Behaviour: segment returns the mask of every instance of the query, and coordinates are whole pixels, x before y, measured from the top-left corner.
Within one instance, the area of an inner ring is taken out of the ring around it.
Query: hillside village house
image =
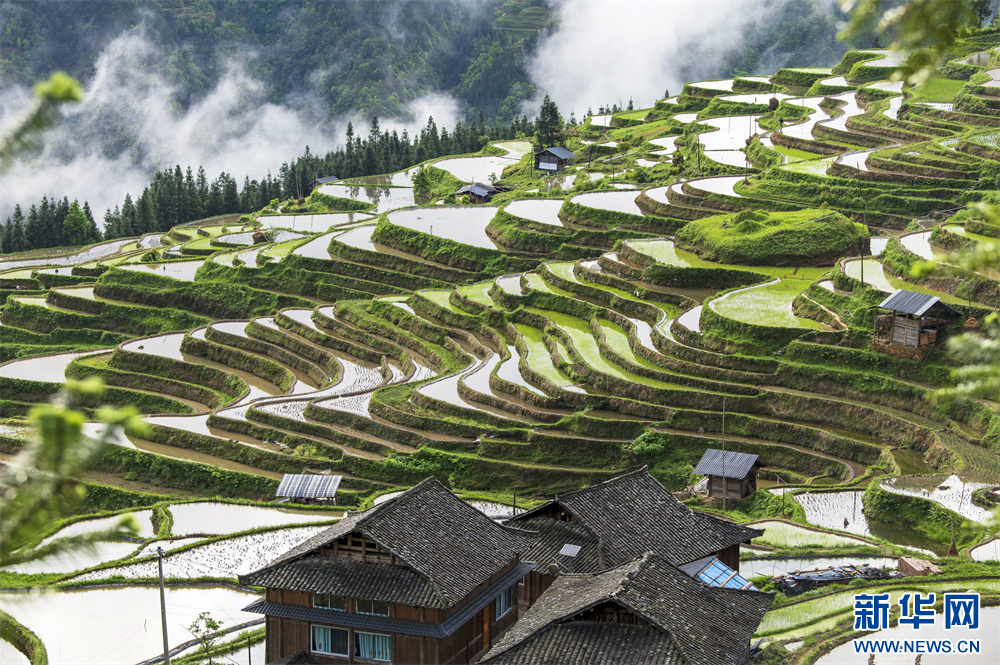
[[[673,565],[697,564],[706,566],[714,560],[718,562],[716,568],[728,570],[723,580],[739,572],[739,545],[762,535],[763,531],[739,525],[723,519],[694,511],[681,503],[644,468],[568,493],[508,520],[505,524],[538,533],[537,542],[523,557],[537,563],[535,571],[528,576],[526,583],[530,591],[529,604],[562,573],[598,572],[633,561],[649,552],[655,552]],[[740,589],[750,583],[740,578]]]
[[[300,544],[264,568],[239,578],[244,584],[266,587],[265,596],[245,609],[266,615],[266,662],[296,656],[304,663],[467,663],[476,661],[517,620],[517,585],[534,566],[519,557],[534,542],[528,533],[498,524],[451,492],[431,477],[393,499],[364,511],[346,515],[339,523]]]
[[[333,183],[339,180],[336,176],[328,176],[326,177],[321,177],[314,180],[310,185],[310,190],[314,190],[319,187],[323,185]]]
[[[757,472],[760,466],[758,455],[708,448],[694,469],[694,473],[704,475],[705,490],[710,497],[740,500],[753,494],[757,488]],[[700,482],[697,489],[702,488]]]
[[[491,665],[522,665],[584,663],[595,665],[641,664],[646,665],[742,665],[750,657],[750,640],[773,601],[773,594],[712,586],[691,577],[659,556],[650,553],[636,560],[600,573],[570,574],[559,577],[481,662]]]
[[[570,160],[576,157],[574,153],[563,147],[557,146],[547,148],[535,153],[535,170],[540,174],[551,175],[556,174],[564,170],[568,165]]]
[[[687,509],[644,468],[556,498],[498,525],[431,477],[384,504],[346,516],[337,524],[294,548],[263,569],[240,577],[241,583],[265,587],[265,596],[245,609],[266,615],[266,653],[269,664],[361,663],[450,664],[477,662],[489,652],[490,663],[629,663],[636,650],[647,649],[664,657],[648,663],[738,665],[772,596],[759,592],[737,572],[739,546],[764,532]],[[568,643],[581,649],[548,661],[531,659],[563,650]],[[691,652],[698,640],[711,639],[710,656]],[[635,580],[634,586],[614,591],[623,576]],[[603,649],[603,661],[594,660],[591,648]],[[688,625],[695,620],[708,622],[698,628]],[[503,638],[513,625],[515,637]]]

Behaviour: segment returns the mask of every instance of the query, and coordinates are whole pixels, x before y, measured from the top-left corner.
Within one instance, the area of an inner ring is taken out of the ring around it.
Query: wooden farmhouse
[[[707,479],[707,490],[710,497],[738,500],[748,497],[756,491],[756,477],[759,464],[757,455],[714,449],[707,449],[695,468],[693,473],[705,475]]]
[[[458,196],[467,195],[470,203],[479,204],[486,203],[498,190],[493,186],[481,183],[474,183],[461,187],[456,193]]]
[[[264,568],[240,577],[241,584],[265,587],[265,595],[245,610],[266,615],[266,660],[290,659],[302,663],[468,663],[476,661],[518,620],[518,584],[535,565],[521,561],[520,554],[534,543],[529,533],[499,525],[452,493],[431,477],[389,501],[364,511],[345,515],[340,522],[297,546]]]
[[[282,479],[276,491],[276,498],[280,500],[306,504],[319,504],[336,505],[336,494],[343,476],[335,475],[293,474],[285,474]]]
[[[636,560],[599,573],[573,573],[559,577],[481,662],[490,665],[583,664],[703,665],[743,665],[750,657],[750,640],[773,601],[773,594],[712,586],[692,578],[660,556],[649,553]]]
[[[336,176],[328,176],[324,177],[318,178],[311,183],[310,188],[312,191],[323,185],[335,182],[339,180]]]
[[[552,175],[563,171],[568,165],[570,160],[576,157],[574,153],[563,147],[557,146],[550,147],[535,153],[535,162],[534,169],[541,175]]]
[[[560,575],[568,573],[595,573],[633,561],[649,552],[656,552],[672,565],[679,566],[699,562],[700,568],[691,574],[696,574],[709,565],[706,559],[714,560],[734,574],[739,570],[739,544],[749,542],[764,532],[691,510],[681,503],[644,468],[580,490],[568,493],[507,520],[506,525],[538,533],[538,541],[523,557],[538,564],[527,578],[525,603],[529,605]],[[750,584],[743,580],[737,588]]]
[[[264,568],[239,578],[242,584],[264,587],[265,595],[244,610],[266,615],[266,662],[276,665],[312,665],[334,663],[460,664],[476,662],[487,655],[495,663],[632,663],[642,648],[657,656],[644,662],[666,665],[737,665],[770,600],[738,573],[739,546],[764,532],[688,509],[643,469],[564,495],[498,524],[430,478],[383,504],[351,515],[294,548]],[[688,646],[706,638],[728,654],[687,652]]]
[[[891,314],[876,316],[875,341],[881,344],[919,348],[932,345],[937,342],[940,329],[950,318],[954,318],[957,314],[955,310],[941,302],[939,297],[900,289],[877,305],[877,310],[890,310]]]

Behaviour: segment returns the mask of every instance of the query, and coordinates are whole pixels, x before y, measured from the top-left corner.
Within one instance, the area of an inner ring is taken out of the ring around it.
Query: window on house
[[[495,604],[495,619],[499,619],[509,611],[514,606],[514,586],[512,585],[503,591],[497,598]]]
[[[347,611],[346,599],[340,596],[328,594],[313,594],[313,607],[343,611]]]
[[[324,626],[311,625],[311,652],[348,657],[349,653],[348,647],[349,641],[349,637],[348,630]]]
[[[389,615],[389,608],[388,603],[371,600],[357,599],[357,613],[387,616]]]
[[[378,661],[391,662],[392,643],[392,639],[391,635],[387,635],[355,631],[354,636],[354,656],[358,658]]]

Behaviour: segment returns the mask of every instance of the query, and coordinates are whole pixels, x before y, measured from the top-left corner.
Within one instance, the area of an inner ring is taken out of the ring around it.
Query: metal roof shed
[[[939,330],[946,320],[957,313],[954,309],[941,302],[938,296],[900,289],[882,301],[876,308],[891,310],[893,314],[886,316],[876,317],[874,339],[876,343],[891,345],[913,347],[926,347],[934,344],[937,340]]]
[[[756,469],[759,465],[757,455],[714,449],[707,449],[695,468],[694,473],[705,475],[708,480],[707,487],[709,496],[737,499],[742,499],[756,491]]]
[[[276,497],[300,501],[331,501],[335,503],[336,492],[342,479],[340,475],[285,474],[282,479],[276,492]]]

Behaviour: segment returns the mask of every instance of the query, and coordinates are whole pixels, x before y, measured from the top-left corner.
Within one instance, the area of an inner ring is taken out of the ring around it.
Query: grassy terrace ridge
[[[433,475],[471,498],[505,503],[514,492],[523,506],[644,465],[671,490],[683,491],[698,480],[691,470],[708,447],[760,454],[762,488],[750,497],[724,505],[693,494],[688,505],[766,528],[753,557],[830,558],[903,554],[908,543],[947,552],[953,519],[961,558],[938,558],[946,576],[919,587],[976,589],[993,600],[1000,563],[974,562],[967,555],[986,531],[938,496],[903,497],[877,489],[894,474],[955,474],[966,481],[990,483],[1000,476],[1000,415],[996,401],[930,402],[931,390],[952,386],[959,361],[940,343],[923,359],[873,346],[874,306],[898,287],[939,296],[958,312],[941,337],[957,335],[971,315],[980,321],[996,306],[989,275],[915,281],[908,269],[917,259],[896,236],[923,228],[932,246],[949,250],[996,241],[996,227],[975,212],[976,201],[999,201],[996,126],[1000,89],[983,86],[986,75],[950,64],[921,88],[892,92],[878,53],[852,51],[833,69],[787,67],[765,81],[736,81],[733,92],[691,85],[676,103],[615,113],[608,128],[586,123],[568,128],[565,145],[579,156],[562,176],[538,178],[527,140],[506,141],[460,157],[504,176],[492,218],[480,207],[463,228],[464,198],[453,197],[461,181],[439,166],[426,168],[431,191],[414,198],[401,172],[387,178],[396,187],[334,185],[335,197],[316,191],[303,203],[276,200],[251,216],[195,223],[152,238],[0,258],[0,454],[5,460],[22,448],[26,413],[53,393],[61,379],[101,376],[114,403],[139,406],[156,425],[136,448],[114,447],[89,473],[95,518],[127,510],[152,509],[161,539],[170,534],[169,507],[182,499],[241,499],[256,506],[269,500],[281,472],[329,472],[343,475],[342,504],[353,509]],[[846,597],[882,582],[777,598],[759,633],[778,644],[805,640],[804,655],[845,636]],[[804,508],[763,488],[776,478],[807,492],[860,491],[872,537],[809,525]],[[299,237],[255,246],[218,245],[220,235],[251,234],[277,213],[313,225]],[[861,90],[813,100],[784,99],[774,113],[728,95],[803,94],[842,74]],[[520,38],[545,27],[549,15],[520,2],[506,4],[497,22]],[[756,168],[743,172],[747,116],[761,114],[759,126],[776,130],[784,117],[786,137],[763,129],[747,149]],[[74,575],[48,571],[7,581],[48,585]],[[386,216],[405,206],[422,221],[413,228],[390,224]],[[728,113],[739,137],[693,119],[710,116],[724,129]],[[959,41],[955,54],[986,49],[979,38]],[[59,354],[104,349],[103,355],[72,360]],[[958,287],[964,279],[978,285],[971,302]],[[225,542],[222,536],[192,544],[185,552]],[[198,255],[189,272],[173,256]],[[816,133],[793,129],[808,117]],[[487,238],[469,235],[475,219]],[[889,581],[895,595],[908,583]],[[336,227],[319,228],[325,213]],[[502,209],[515,200],[517,216]]]
[[[839,213],[821,209],[806,209],[801,211],[768,213],[746,210],[733,215],[717,215],[690,222],[677,233],[675,240],[677,247],[693,251],[705,259],[722,263],[758,266],[813,265],[832,265],[835,259],[857,251],[859,242],[864,243],[869,233],[861,224],[852,222]]]

